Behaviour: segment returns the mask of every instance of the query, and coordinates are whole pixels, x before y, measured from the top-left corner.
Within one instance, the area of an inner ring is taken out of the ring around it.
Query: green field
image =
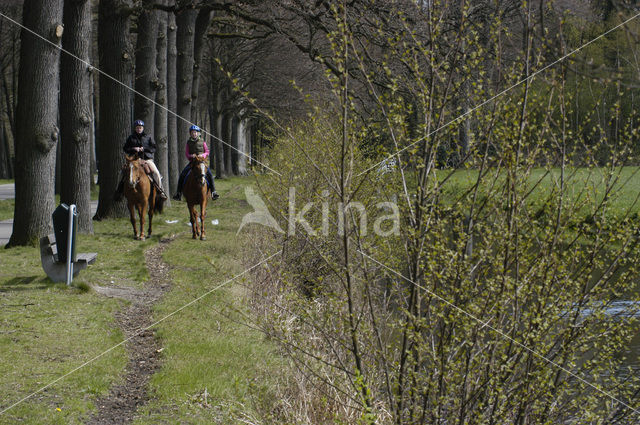
[[[584,218],[598,210],[611,219],[620,219],[624,217],[637,215],[640,210],[640,167],[619,167],[612,170],[600,168],[573,168],[567,167],[564,172],[564,182],[561,181],[561,170],[557,168],[547,169],[536,168],[526,175],[518,175],[518,195],[525,205],[533,210],[551,201],[555,205],[562,194],[564,210],[570,209],[578,213],[577,218]],[[478,170],[460,170],[456,171],[440,170],[436,173],[440,181],[440,188],[446,203],[456,205],[468,206],[471,192],[477,182]],[[480,197],[485,196],[489,190],[501,190],[505,184],[506,172],[490,170],[483,175],[478,192]],[[606,205],[600,205],[606,195]],[[497,197],[500,195],[495,193],[491,196]]]

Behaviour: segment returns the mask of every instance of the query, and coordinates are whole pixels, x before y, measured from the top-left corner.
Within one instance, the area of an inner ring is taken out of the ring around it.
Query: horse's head
[[[201,157],[202,156],[198,156],[191,160],[191,172],[196,180],[197,180],[200,186],[206,186],[206,173],[207,167],[205,162],[205,158]]]
[[[133,187],[137,184],[141,177],[145,176],[145,172],[140,160],[137,156],[133,156],[125,155],[126,160],[129,171],[129,180],[128,182],[131,187]]]

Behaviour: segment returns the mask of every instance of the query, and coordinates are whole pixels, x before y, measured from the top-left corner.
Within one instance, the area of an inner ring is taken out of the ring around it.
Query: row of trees
[[[31,243],[49,229],[49,215],[54,206],[54,180],[63,202],[76,204],[80,213],[79,226],[81,231],[92,232],[89,199],[93,171],[97,165],[100,188],[98,208],[94,220],[124,214],[123,204],[112,200],[122,160],[121,146],[130,132],[133,118],[142,119],[158,144],[156,160],[168,191],[175,191],[178,174],[186,162],[183,152],[191,123],[197,123],[205,129],[205,136],[212,150],[212,164],[218,177],[246,173],[262,142],[258,110],[245,93],[249,87],[261,87],[263,107],[276,112],[285,108],[288,114],[298,110],[301,96],[294,89],[282,90],[297,73],[308,72],[309,65],[288,67],[282,60],[288,56],[292,64],[300,63],[300,56],[279,51],[270,37],[274,32],[265,27],[249,27],[228,9],[225,3],[192,1],[106,1],[93,3],[89,1],[23,2],[4,2],[1,34],[3,38],[2,77],[3,111],[0,161],[2,174],[16,179],[16,203],[14,231],[7,247]],[[18,31],[20,20],[24,28]]]
[[[178,172],[185,163],[183,152],[189,123],[196,122],[206,130],[217,175],[244,174],[252,163],[268,170],[259,158],[271,135],[278,133],[308,112],[308,100],[331,103],[333,98],[324,73],[342,78],[332,53],[333,2],[294,0],[224,2],[215,0],[149,1],[73,1],[36,4],[6,0],[1,5],[3,14],[20,21],[21,5],[26,29],[19,33],[17,24],[3,17],[0,25],[2,77],[0,102],[5,116],[0,122],[0,173],[6,177],[15,175],[17,187],[15,232],[8,246],[29,243],[47,230],[52,202],[52,181],[56,181],[61,200],[79,205],[81,230],[90,232],[89,189],[96,165],[101,189],[96,219],[122,215],[123,205],[111,201],[121,161],[120,149],[134,118],[143,119],[159,145],[156,161],[170,193],[175,190]],[[414,8],[428,14],[432,2],[392,2],[404,15],[404,20],[390,19],[388,2],[357,0],[348,4],[353,32],[372,68],[370,82],[351,64],[349,91],[358,105],[357,114],[369,123],[365,149],[374,156],[394,148],[391,135],[384,129],[385,118],[376,111],[376,96],[395,91],[401,94],[406,107],[412,111],[406,121],[414,135],[425,122],[419,111],[420,93],[406,78],[412,71],[405,58],[392,56],[395,35],[409,25],[422,43],[429,43],[426,24]],[[598,112],[598,124],[609,133],[631,113],[635,89],[620,101],[619,89],[598,92],[598,80],[617,78],[623,88],[626,76],[639,73],[637,65],[621,46],[629,31],[608,36],[606,48],[594,47],[583,62],[574,62],[567,80],[575,92],[576,106],[570,123],[575,129],[584,117]],[[621,7],[614,2],[555,1],[538,1],[530,18],[545,24],[544,31],[561,32],[566,42],[552,41],[540,30],[531,34],[531,47],[546,45],[547,56],[536,59],[543,64],[610,24]],[[527,38],[519,1],[496,2],[485,0],[466,8],[457,3],[448,4],[446,38],[460,25],[482,26],[497,12],[510,37],[501,55],[503,64],[518,59]],[[457,135],[439,149],[438,165],[464,163],[476,126],[471,118],[460,121]],[[471,86],[481,75],[472,72],[466,77],[453,79],[451,110],[463,114],[472,108]],[[37,63],[45,71],[36,71],[39,81],[20,71],[34,57],[50,50],[47,62]],[[37,167],[29,165],[37,136],[49,141],[37,144],[47,155]],[[459,46],[464,51],[496,42],[481,31],[470,43]],[[37,115],[42,115],[45,96],[53,121],[36,131]],[[614,121],[602,98],[621,104]],[[35,175],[26,168],[52,170],[59,169],[57,175]],[[50,37],[54,27],[60,27],[60,38]],[[46,16],[44,10],[56,10],[56,16]],[[70,52],[59,55],[59,46]],[[495,66],[486,72],[499,72]],[[35,37],[29,29],[45,38]]]

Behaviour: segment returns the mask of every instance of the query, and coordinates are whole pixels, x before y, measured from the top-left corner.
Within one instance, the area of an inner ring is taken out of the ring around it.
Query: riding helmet
[[[134,127],[139,126],[143,126],[143,128],[145,124],[144,123],[142,120],[136,120],[134,123]]]
[[[196,131],[201,132],[200,126],[199,128],[197,125],[192,125],[189,130],[190,132],[195,130]]]

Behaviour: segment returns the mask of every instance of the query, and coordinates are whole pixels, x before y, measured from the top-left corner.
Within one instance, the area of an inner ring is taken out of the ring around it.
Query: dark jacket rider
[[[123,151],[130,156],[136,156],[141,159],[145,160],[151,171],[152,182],[157,189],[160,197],[166,200],[166,195],[162,187],[162,177],[154,162],[154,157],[157,147],[151,136],[144,132],[144,122],[140,120],[135,120],[134,125],[135,131],[128,137],[123,147]],[[121,199],[124,185],[124,174],[121,173],[120,181],[116,191],[115,198],[117,200]]]

